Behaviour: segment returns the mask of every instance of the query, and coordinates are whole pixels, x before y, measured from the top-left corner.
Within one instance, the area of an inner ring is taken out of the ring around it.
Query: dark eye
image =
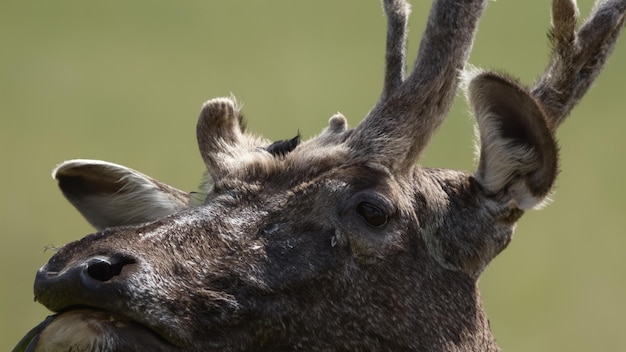
[[[356,209],[357,213],[363,217],[367,223],[373,226],[378,227],[385,225],[387,221],[387,214],[382,210],[378,207],[370,203],[362,202],[358,204]]]

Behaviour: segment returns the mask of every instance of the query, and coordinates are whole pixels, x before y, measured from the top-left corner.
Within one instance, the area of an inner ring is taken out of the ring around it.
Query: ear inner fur
[[[480,137],[480,157],[476,177],[485,188],[495,194],[501,194],[507,201],[511,200],[520,209],[531,208],[541,203],[551,189],[557,174],[557,146],[540,107],[524,88],[512,79],[504,75],[489,72],[480,74],[472,79],[469,85],[468,96],[477,120]]]
[[[64,162],[55,168],[52,175],[59,182],[59,186],[65,196],[76,209],[97,229],[102,229],[113,226],[137,224],[154,220],[177,212],[189,206],[191,199],[190,194],[179,190],[166,184],[125,166],[98,160],[77,159]]]

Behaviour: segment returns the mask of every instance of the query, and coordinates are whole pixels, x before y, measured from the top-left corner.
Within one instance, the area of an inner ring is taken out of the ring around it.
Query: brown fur
[[[553,133],[599,73],[623,26],[626,0],[599,1],[588,21],[576,32],[576,3],[566,0],[554,0],[552,39],[555,50],[548,69],[533,88],[528,89],[503,73],[481,72],[465,75],[468,99],[477,119],[481,141],[480,160],[477,173],[419,167],[415,162],[447,113],[455,95],[486,0],[435,0],[413,71],[404,77],[406,29],[409,6],[404,0],[384,0],[384,8],[389,19],[385,79],[381,97],[362,123],[350,130],[341,114],[331,117],[329,125],[318,137],[300,144],[293,151],[273,155],[265,150],[269,142],[244,131],[238,107],[232,98],[216,98],[204,104],[197,127],[198,145],[210,177],[203,205],[172,209],[169,215],[153,219],[147,211],[133,225],[121,227],[112,210],[96,223],[109,222],[110,227],[64,246],[38,271],[35,283],[35,299],[60,314],[45,325],[38,339],[31,344],[34,351],[48,351],[53,342],[58,349],[117,351],[130,350],[209,351],[498,351],[477,291],[477,280],[488,263],[509,244],[515,224],[526,209],[539,205],[548,196],[557,174],[557,149]],[[68,199],[80,199],[83,187],[73,187],[67,173],[56,173]],[[69,334],[81,320],[97,327]],[[172,191],[178,202],[187,198],[174,189],[159,186],[157,192]],[[110,189],[134,181],[127,178],[103,184]],[[102,179],[85,171],[83,180]],[[74,202],[78,209],[94,205]]]

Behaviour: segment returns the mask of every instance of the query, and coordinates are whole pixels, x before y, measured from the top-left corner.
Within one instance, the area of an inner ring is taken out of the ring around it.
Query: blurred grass
[[[195,121],[202,102],[211,97],[234,94],[244,103],[250,129],[275,140],[290,137],[300,130],[305,137],[318,133],[333,113],[340,109],[354,126],[378,98],[382,77],[384,21],[378,1],[201,1],[171,2],[125,1],[89,2],[77,1],[33,2],[6,0],[0,3],[0,139],[0,251],[2,288],[0,292],[0,350],[8,350],[48,312],[32,300],[32,283],[35,272],[51,255],[46,246],[63,244],[93,231],[62,197],[48,174],[57,162],[71,158],[98,158],[128,165],[185,190],[195,188],[203,167],[195,146]],[[497,258],[481,279],[481,290],[495,335],[504,351],[566,351],[626,350],[624,318],[626,290],[625,266],[626,190],[624,154],[626,45],[622,42],[594,87],[558,133],[562,148],[561,171],[554,203],[540,212],[530,212],[520,221],[513,244]],[[528,83],[544,68],[548,53],[545,32],[549,24],[548,3],[501,0],[491,3],[481,24],[471,62],[477,66],[507,70]],[[471,170],[473,166],[472,122],[461,98],[428,150],[423,164]],[[416,52],[429,3],[414,1],[409,51]],[[587,14],[593,3],[579,0],[582,14]]]

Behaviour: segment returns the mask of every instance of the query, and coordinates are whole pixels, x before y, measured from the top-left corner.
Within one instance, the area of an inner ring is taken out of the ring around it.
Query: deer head
[[[530,89],[505,74],[468,69],[466,63],[486,0],[435,0],[412,72],[405,77],[405,46],[409,5],[403,0],[384,0],[388,20],[385,77],[381,97],[361,123],[351,130],[342,115],[331,116],[328,127],[318,136],[302,143],[297,139],[272,143],[244,131],[239,107],[232,98],[217,98],[204,103],[197,126],[198,145],[209,174],[202,198],[175,189],[129,168],[101,161],[75,160],[60,165],[53,173],[65,195],[99,231],[62,247],[36,274],[35,299],[58,314],[46,319],[17,346],[26,351],[123,351],[134,350],[177,351],[329,351],[333,350],[498,351],[477,291],[477,281],[485,266],[509,244],[516,222],[526,210],[540,205],[548,196],[556,178],[558,153],[554,132],[593,82],[612,50],[625,20],[626,0],[599,1],[588,20],[576,31],[578,9],[572,0],[553,0],[552,57],[546,71]],[[451,106],[461,80],[478,125],[480,158],[474,173],[421,167],[416,162]]]

